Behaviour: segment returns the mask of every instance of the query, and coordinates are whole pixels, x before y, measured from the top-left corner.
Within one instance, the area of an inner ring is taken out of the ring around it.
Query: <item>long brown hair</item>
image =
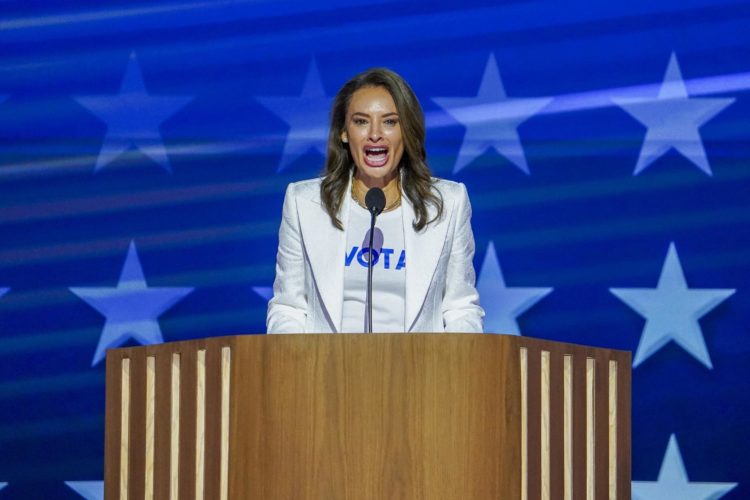
[[[404,193],[413,206],[416,215],[413,226],[416,231],[420,231],[427,225],[441,217],[443,210],[443,201],[434,184],[429,167],[426,163],[425,138],[425,128],[423,112],[416,95],[402,77],[390,70],[383,68],[373,68],[357,75],[346,83],[335,96],[332,107],[327,152],[321,187],[321,200],[334,226],[343,230],[338,214],[343,202],[354,164],[348,145],[342,142],[341,136],[345,128],[346,116],[352,96],[356,91],[364,87],[384,87],[393,98],[398,113],[404,145],[404,154],[398,167],[401,175],[401,182]],[[428,204],[432,204],[436,209],[436,215],[428,221]]]

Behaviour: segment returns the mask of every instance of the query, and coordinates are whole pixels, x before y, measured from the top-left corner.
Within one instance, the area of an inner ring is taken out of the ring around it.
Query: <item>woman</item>
[[[365,193],[372,187],[381,187],[387,196],[384,212],[378,217],[373,246],[373,332],[482,332],[483,313],[475,286],[475,273],[473,268],[474,240],[470,224],[471,210],[466,190],[463,184],[432,178],[426,164],[424,119],[421,107],[413,91],[399,75],[387,69],[371,69],[356,76],[340,89],[333,104],[324,177],[290,184],[286,192],[280,230],[273,298],[268,302],[267,333],[324,333],[365,331],[365,305],[370,216],[364,205]]]

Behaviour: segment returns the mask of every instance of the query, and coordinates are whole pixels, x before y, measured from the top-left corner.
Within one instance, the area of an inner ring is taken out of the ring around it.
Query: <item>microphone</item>
[[[382,212],[385,207],[386,199],[383,190],[377,187],[372,187],[374,188],[369,189],[365,197],[365,204],[367,209],[374,217],[378,215]]]
[[[367,288],[367,319],[368,333],[372,333],[372,286],[373,252],[372,252],[375,223],[376,217],[382,212],[385,207],[386,200],[383,190],[377,187],[373,187],[368,190],[365,197],[366,208],[370,212],[371,216],[370,233],[368,251],[368,265]]]

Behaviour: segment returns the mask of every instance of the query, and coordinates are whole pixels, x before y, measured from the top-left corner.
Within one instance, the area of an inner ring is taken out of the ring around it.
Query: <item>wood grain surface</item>
[[[525,347],[528,357],[528,499],[539,500],[542,458],[550,463],[544,474],[551,499],[562,498],[567,488],[575,499],[586,492],[586,412],[585,375],[587,359],[596,359],[594,402],[596,498],[607,498],[614,489],[619,499],[630,497],[630,353],[511,336],[456,334],[354,334],[350,335],[246,335],[110,350],[107,359],[107,396],[105,450],[105,498],[120,498],[121,378],[123,360],[131,365],[128,464],[130,498],[143,498],[146,466],[146,356],[155,356],[155,428],[153,461],[155,498],[167,498],[170,473],[178,473],[179,498],[196,498],[196,485],[202,485],[204,499],[220,498],[221,484],[228,485],[228,498],[256,499],[410,499],[519,499],[521,494],[521,396],[520,349]],[[205,397],[205,472],[196,471],[197,351],[206,350]],[[179,392],[179,456],[176,464],[170,461],[172,394],[171,366],[174,353],[180,355]],[[570,356],[572,421],[569,435],[563,431],[564,356]],[[222,415],[222,348],[231,359],[228,392],[228,423]],[[541,422],[542,393],[550,429],[542,450]],[[550,381],[542,392],[541,353],[545,350]],[[616,455],[616,489],[609,488],[609,456]],[[609,387],[609,360],[617,361],[616,392]],[[572,475],[564,476],[564,449],[571,449]],[[610,432],[610,402],[617,406],[617,428]],[[228,447],[228,470],[220,468],[222,446]],[[610,454],[608,440],[617,438]]]

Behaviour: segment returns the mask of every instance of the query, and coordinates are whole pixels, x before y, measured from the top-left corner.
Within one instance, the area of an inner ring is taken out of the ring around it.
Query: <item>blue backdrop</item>
[[[331,1],[323,5],[308,1],[110,2],[1,2],[0,8],[0,292],[0,498],[100,498],[103,472],[104,350],[109,347],[263,331],[267,296],[273,277],[281,204],[286,184],[320,173],[330,99],[350,76],[372,66],[387,66],[405,76],[420,98],[426,113],[428,158],[435,175],[465,183],[472,199],[477,269],[487,331],[511,333],[633,351],[633,489],[635,498],[750,498],[750,199],[750,4],[741,0],[581,1]]]

